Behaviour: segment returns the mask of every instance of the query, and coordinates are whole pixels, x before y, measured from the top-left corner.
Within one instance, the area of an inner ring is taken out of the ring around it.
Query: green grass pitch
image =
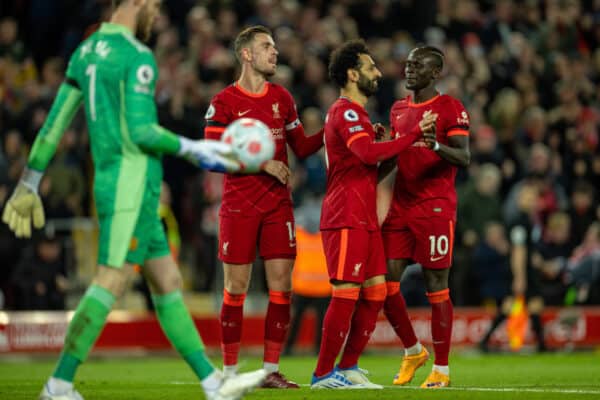
[[[417,388],[431,368],[431,361],[418,371],[412,383],[405,387],[391,387],[391,380],[399,365],[399,358],[385,355],[364,355],[361,360],[361,367],[370,370],[372,382],[386,385],[384,390],[354,390],[350,391],[310,390],[308,383],[316,362],[315,357],[288,357],[282,359],[281,369],[292,379],[303,385],[301,390],[257,390],[248,395],[247,399],[340,399],[344,400],[395,399],[415,400],[436,399],[480,399],[484,400],[505,399],[600,399],[600,353],[558,353],[539,355],[478,355],[456,354],[451,357],[452,388],[440,390],[425,390]],[[75,385],[87,400],[130,399],[203,399],[202,392],[194,377],[183,361],[174,357],[94,358],[80,368]],[[36,399],[43,383],[53,367],[54,360],[19,360],[0,358],[0,400]],[[261,367],[261,359],[248,357],[243,359],[242,370],[248,370]]]

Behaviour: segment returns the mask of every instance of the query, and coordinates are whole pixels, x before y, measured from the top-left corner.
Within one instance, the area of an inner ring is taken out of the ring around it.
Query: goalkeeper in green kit
[[[194,141],[176,135],[158,125],[154,97],[157,69],[152,52],[134,36],[147,37],[160,8],[160,0],[113,0],[114,11],[110,23],[101,24],[100,29],[81,44],[71,57],[64,82],[61,86],[49,114],[34,143],[27,166],[18,185],[5,207],[2,220],[20,237],[31,237],[31,221],[37,229],[44,226],[43,208],[37,189],[44,171],[54,154],[61,137],[79,108],[83,103],[90,134],[91,148],[95,168],[94,193],[99,223],[99,243],[98,270],[92,283],[81,300],[68,327],[64,347],[56,367],[40,394],[40,399],[76,400],[83,398],[73,387],[74,376],[79,365],[84,362],[103,328],[116,298],[124,291],[128,269],[134,264],[143,264],[143,272],[152,289],[157,317],[166,336],[199,378],[208,399],[238,399],[262,382],[265,376],[264,370],[245,373],[227,381],[211,363],[204,352],[204,347],[182,298],[180,273],[170,254],[164,231],[158,216],[158,202],[162,176],[161,154],[178,155],[202,168],[231,172],[239,171],[239,163],[235,158],[229,145],[217,141],[201,140]]]

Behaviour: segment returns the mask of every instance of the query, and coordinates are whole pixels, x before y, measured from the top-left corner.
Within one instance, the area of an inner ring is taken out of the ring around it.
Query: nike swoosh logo
[[[296,243],[289,243],[289,247],[296,247]]]
[[[243,112],[239,111],[237,112],[239,113],[237,113],[239,117],[243,116],[252,110],[250,110],[250,109]]]
[[[446,256],[444,255],[437,257],[430,257],[430,261],[433,262],[443,259]]]

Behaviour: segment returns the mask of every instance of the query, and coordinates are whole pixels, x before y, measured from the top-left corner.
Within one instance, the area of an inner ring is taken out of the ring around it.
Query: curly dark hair
[[[341,46],[332,52],[328,68],[330,79],[340,88],[345,87],[348,81],[347,72],[348,69],[358,69],[361,67],[360,54],[370,54],[368,48],[363,40],[351,40],[346,42]]]

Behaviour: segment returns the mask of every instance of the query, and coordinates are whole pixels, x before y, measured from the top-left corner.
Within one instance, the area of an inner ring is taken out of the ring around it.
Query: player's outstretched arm
[[[324,128],[320,129],[317,133],[307,136],[306,137],[303,125],[300,124],[288,131],[288,143],[296,155],[298,157],[302,159],[307,157],[316,152],[323,146]]]
[[[297,157],[303,159],[318,151],[323,146],[324,142],[323,138],[324,134],[324,129],[321,129],[317,132],[311,135],[307,136],[298,115],[296,105],[294,100],[290,93],[286,90],[284,90],[285,101],[289,106],[289,112],[285,119],[286,140]]]
[[[57,96],[54,101],[48,116],[36,138],[29,156],[28,163],[17,186],[5,206],[2,216],[3,222],[7,224],[17,237],[27,238],[31,237],[31,224],[38,229],[42,228],[45,223],[44,209],[38,191],[38,187],[45,170],[55,153],[64,132],[71,122],[82,102],[83,97],[81,91],[68,81],[60,86]]]
[[[382,142],[373,142],[369,135],[360,133],[356,135],[356,140],[353,139],[349,140],[349,148],[364,164],[373,165],[390,158],[396,156],[411,145],[421,137],[423,132],[430,130],[432,126],[437,118],[437,114],[427,114],[419,124],[416,129],[408,134],[390,141]]]
[[[166,154],[182,157],[201,168],[224,172],[237,172],[241,164],[236,160],[230,145],[218,141],[206,140],[191,140],[176,134],[158,125],[156,107],[154,96],[157,70],[152,53],[144,52],[138,55],[129,70],[125,91],[125,117],[131,141],[145,152],[155,154]]]

